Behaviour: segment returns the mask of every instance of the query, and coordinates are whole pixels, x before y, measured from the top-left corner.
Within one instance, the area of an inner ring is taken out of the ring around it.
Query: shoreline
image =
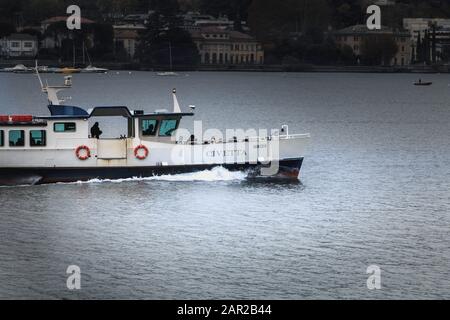
[[[323,66],[304,64],[298,64],[294,65],[209,65],[187,66],[177,66],[173,68],[174,72],[202,71],[217,72],[310,72],[335,73],[450,73],[450,65],[418,66],[380,66]],[[150,71],[157,72],[169,70],[168,66],[160,66],[150,67],[134,63],[100,62],[97,64],[93,64],[97,67],[105,68],[116,71],[124,70],[139,71]],[[22,64],[28,67],[34,67],[34,60],[0,60],[0,69],[11,67]],[[53,60],[40,60],[39,65],[62,67],[71,66],[71,62],[63,63]]]

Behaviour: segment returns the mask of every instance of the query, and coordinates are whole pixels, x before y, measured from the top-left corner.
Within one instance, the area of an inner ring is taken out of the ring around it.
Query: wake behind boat
[[[0,116],[0,185],[45,184],[49,183],[87,181],[94,179],[116,179],[196,172],[221,166],[231,171],[251,171],[252,175],[284,177],[297,180],[303,160],[304,149],[309,139],[309,134],[290,135],[286,125],[281,132],[266,136],[248,136],[244,138],[222,139],[209,139],[197,138],[193,135],[187,137],[177,134],[181,121],[194,115],[192,106],[190,112],[182,112],[174,89],[173,94],[173,111],[161,110],[151,113],[130,109],[124,106],[101,106],[86,110],[79,107],[66,105],[58,96],[59,91],[71,88],[71,76],[66,76],[64,85],[59,86],[44,85],[37,71],[42,90],[48,97],[50,115],[43,116],[21,115],[8,115]],[[111,139],[102,139],[94,128],[90,129],[88,120],[94,117],[116,117],[121,116],[127,120],[127,135]]]

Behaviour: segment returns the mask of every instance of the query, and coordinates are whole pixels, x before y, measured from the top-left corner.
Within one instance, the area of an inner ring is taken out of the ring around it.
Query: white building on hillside
[[[124,49],[127,55],[128,59],[133,60],[135,59],[137,48],[139,44],[140,33],[145,31],[146,27],[142,24],[131,24],[127,25],[117,25],[113,26],[114,34],[114,42],[115,54],[122,48]]]
[[[418,39],[420,35],[422,41],[427,31],[431,35],[433,31],[433,25],[434,27],[436,41],[435,46],[436,50],[435,54],[436,54],[435,58],[437,62],[440,61],[444,50],[448,50],[450,46],[450,19],[432,18],[407,18],[403,19],[403,28],[410,33],[411,39],[411,43],[416,56],[418,55],[417,50]],[[433,60],[433,55],[432,48],[430,45],[430,52],[431,60]]]
[[[0,40],[0,55],[6,58],[32,58],[36,56],[38,52],[38,41],[36,37],[28,34],[13,34],[9,36]]]
[[[403,21],[403,28],[409,31],[411,35],[413,43],[417,43],[418,38],[419,34],[424,35],[425,31],[430,30],[432,25],[435,24],[437,28],[442,28],[446,29],[450,28],[450,19],[430,18],[404,18]]]

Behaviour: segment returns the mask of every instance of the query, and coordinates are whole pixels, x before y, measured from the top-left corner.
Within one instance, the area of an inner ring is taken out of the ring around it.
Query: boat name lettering
[[[254,148],[257,149],[263,149],[267,148],[267,144],[257,144],[259,145],[255,145]]]
[[[209,151],[205,154],[209,157],[221,157],[240,156],[246,156],[247,154],[248,153],[244,150],[211,150],[213,151]]]

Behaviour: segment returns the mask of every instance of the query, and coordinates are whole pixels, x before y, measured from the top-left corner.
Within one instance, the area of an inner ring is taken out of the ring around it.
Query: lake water
[[[246,180],[244,173],[232,173],[220,168],[207,172],[141,180],[111,181],[26,187],[0,188],[0,298],[33,298],[78,299],[95,298],[180,299],[239,298],[258,299],[399,298],[450,298],[450,75],[421,75],[423,80],[435,82],[432,87],[416,87],[412,85],[419,75],[392,74],[224,73],[189,73],[174,77],[160,77],[144,72],[113,72],[106,75],[74,75],[74,89],[64,93],[73,97],[70,103],[88,108],[97,105],[122,105],[149,111],[171,107],[170,92],[176,86],[181,105],[197,105],[195,120],[203,120],[204,128],[278,128],[287,123],[291,133],[310,133],[312,137],[301,174],[301,183],[258,182]],[[17,113],[47,114],[45,97],[40,93],[35,75],[0,74],[0,114]],[[69,291],[66,286],[68,265],[81,267],[81,290]],[[374,264],[381,268],[381,290],[368,290],[366,268]],[[61,76],[44,75],[53,84],[61,84]]]

